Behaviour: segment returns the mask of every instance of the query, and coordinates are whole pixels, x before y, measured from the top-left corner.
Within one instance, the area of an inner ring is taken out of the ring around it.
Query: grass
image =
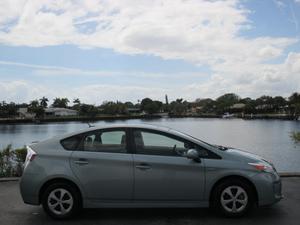
[[[291,137],[295,143],[300,143],[300,132],[296,131],[294,131],[291,133]]]

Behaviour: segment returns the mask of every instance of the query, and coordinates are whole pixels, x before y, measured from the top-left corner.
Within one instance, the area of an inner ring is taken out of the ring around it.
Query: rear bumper
[[[30,177],[34,176],[33,174],[30,176],[23,174],[22,178],[21,178],[19,183],[20,191],[24,203],[34,205],[39,205],[39,197],[38,193],[35,189],[33,183],[30,178]]]

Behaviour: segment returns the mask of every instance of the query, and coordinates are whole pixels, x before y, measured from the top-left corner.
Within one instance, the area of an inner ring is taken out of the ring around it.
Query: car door
[[[135,147],[135,154],[133,154],[134,162],[134,173],[135,177],[134,188],[134,201],[199,201],[203,199],[205,179],[205,170],[204,161],[198,162],[186,158],[185,154],[188,149],[193,147],[192,143],[167,133],[144,129],[134,129],[132,133]]]
[[[122,200],[127,201],[132,199],[133,195],[133,155],[128,153],[128,138],[126,129],[105,129],[103,130],[97,130],[84,134],[80,145],[79,146],[77,151],[73,151],[70,161],[72,170],[85,190],[87,197],[92,200]]]

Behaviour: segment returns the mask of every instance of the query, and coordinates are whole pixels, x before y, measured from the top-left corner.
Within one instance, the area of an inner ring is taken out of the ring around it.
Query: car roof
[[[98,126],[92,126],[88,128],[79,130],[74,132],[63,135],[63,139],[64,138],[87,132],[88,132],[101,129],[118,128],[132,128],[147,129],[151,129],[159,131],[168,132],[170,132],[172,129],[168,127],[149,124],[144,123],[140,124],[130,124],[123,123],[119,124],[106,124]],[[60,137],[62,137],[61,135]]]

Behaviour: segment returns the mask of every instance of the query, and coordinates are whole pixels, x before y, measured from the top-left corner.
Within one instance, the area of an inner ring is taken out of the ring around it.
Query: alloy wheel
[[[228,212],[233,213],[238,213],[242,211],[247,207],[248,201],[248,197],[247,193],[242,187],[238,186],[229,186],[222,191],[221,196],[221,204],[224,209]]]
[[[74,203],[73,198],[73,197],[69,191],[65,189],[61,188],[56,189],[52,190],[48,196],[48,200],[47,201],[49,209],[55,214],[58,215],[64,215],[71,211],[72,208]]]

